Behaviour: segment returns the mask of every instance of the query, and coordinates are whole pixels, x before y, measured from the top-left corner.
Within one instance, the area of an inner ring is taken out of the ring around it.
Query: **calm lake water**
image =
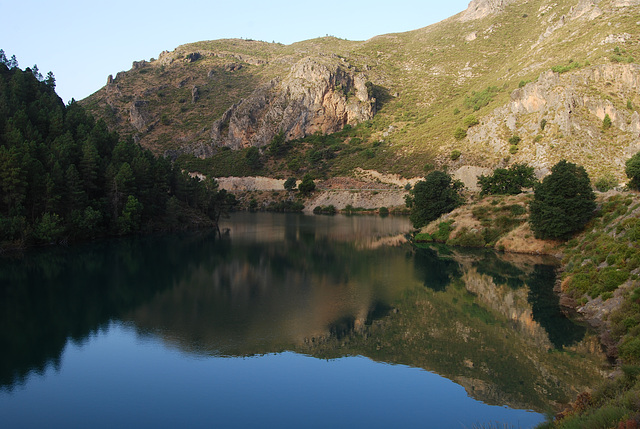
[[[362,216],[317,216],[239,213],[223,222],[223,238],[205,232],[113,240],[61,248],[33,250],[20,257],[0,259],[0,414],[2,428],[79,427],[390,427],[463,428],[500,426],[529,428],[544,420],[543,412],[552,411],[593,382],[604,362],[596,336],[562,316],[552,289],[555,276],[553,261],[531,257],[433,248],[417,249],[407,244],[403,234],[411,229],[407,218]]]

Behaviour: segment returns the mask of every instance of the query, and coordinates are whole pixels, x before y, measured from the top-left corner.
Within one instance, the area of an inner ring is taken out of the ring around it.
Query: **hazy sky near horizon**
[[[0,0],[0,10],[4,19],[0,31],[0,47],[8,57],[15,55],[22,69],[36,64],[43,75],[53,71],[57,82],[56,91],[67,103],[72,97],[79,101],[104,86],[108,75],[130,69],[133,61],[155,58],[164,50],[172,50],[185,43],[226,38],[246,38],[287,44],[328,35],[351,40],[366,40],[376,35],[414,30],[434,23],[465,10],[469,0],[436,1],[430,0],[364,1],[359,0],[345,1],[327,0],[315,3],[294,2],[289,0],[259,1],[254,0],[209,2],[189,0],[170,2],[143,0],[114,0],[104,3],[75,0],[62,0],[46,3],[42,0],[20,1]]]

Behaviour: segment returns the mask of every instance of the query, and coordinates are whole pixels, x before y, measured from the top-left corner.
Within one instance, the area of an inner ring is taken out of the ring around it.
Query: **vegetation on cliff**
[[[211,225],[233,201],[225,191],[218,191],[215,180],[201,181],[174,167],[165,158],[158,158],[129,139],[121,140],[117,133],[109,131],[104,121],[95,119],[74,101],[65,106],[55,92],[55,79],[51,73],[44,80],[35,66],[21,71],[15,60],[8,60],[0,50],[0,156],[0,247],[20,247],[31,244],[76,240],[116,234],[120,235],[157,229],[181,228],[187,225]]]

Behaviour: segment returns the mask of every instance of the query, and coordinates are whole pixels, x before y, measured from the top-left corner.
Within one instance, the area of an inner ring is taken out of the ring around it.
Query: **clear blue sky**
[[[133,61],[154,58],[164,50],[172,50],[182,44],[204,40],[227,38],[247,38],[287,44],[327,35],[353,40],[365,40],[376,35],[413,30],[440,21],[467,8],[468,0],[439,1],[434,0],[348,1],[326,0],[322,2],[308,2],[283,0],[267,1],[246,0],[206,1],[185,0],[174,2],[143,0],[114,0],[102,2],[71,0],[48,1],[36,0],[0,0],[0,14],[3,18],[0,28],[0,49],[4,49],[7,56],[16,55],[21,69],[36,64],[43,75],[52,70],[57,80],[57,92],[66,102],[73,98],[80,100],[101,88],[105,84],[108,75],[130,69]]]

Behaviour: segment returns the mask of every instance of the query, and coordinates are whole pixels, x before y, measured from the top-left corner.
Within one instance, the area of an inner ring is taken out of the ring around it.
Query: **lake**
[[[222,237],[206,232],[155,235],[36,250],[0,260],[0,408],[3,428],[65,427],[281,427],[407,427],[446,428],[533,427],[596,381],[606,363],[595,334],[563,316],[554,293],[555,261],[538,257],[436,247],[416,248],[405,241],[411,226],[407,218],[367,216],[314,216],[295,214],[238,213],[221,222]]]

